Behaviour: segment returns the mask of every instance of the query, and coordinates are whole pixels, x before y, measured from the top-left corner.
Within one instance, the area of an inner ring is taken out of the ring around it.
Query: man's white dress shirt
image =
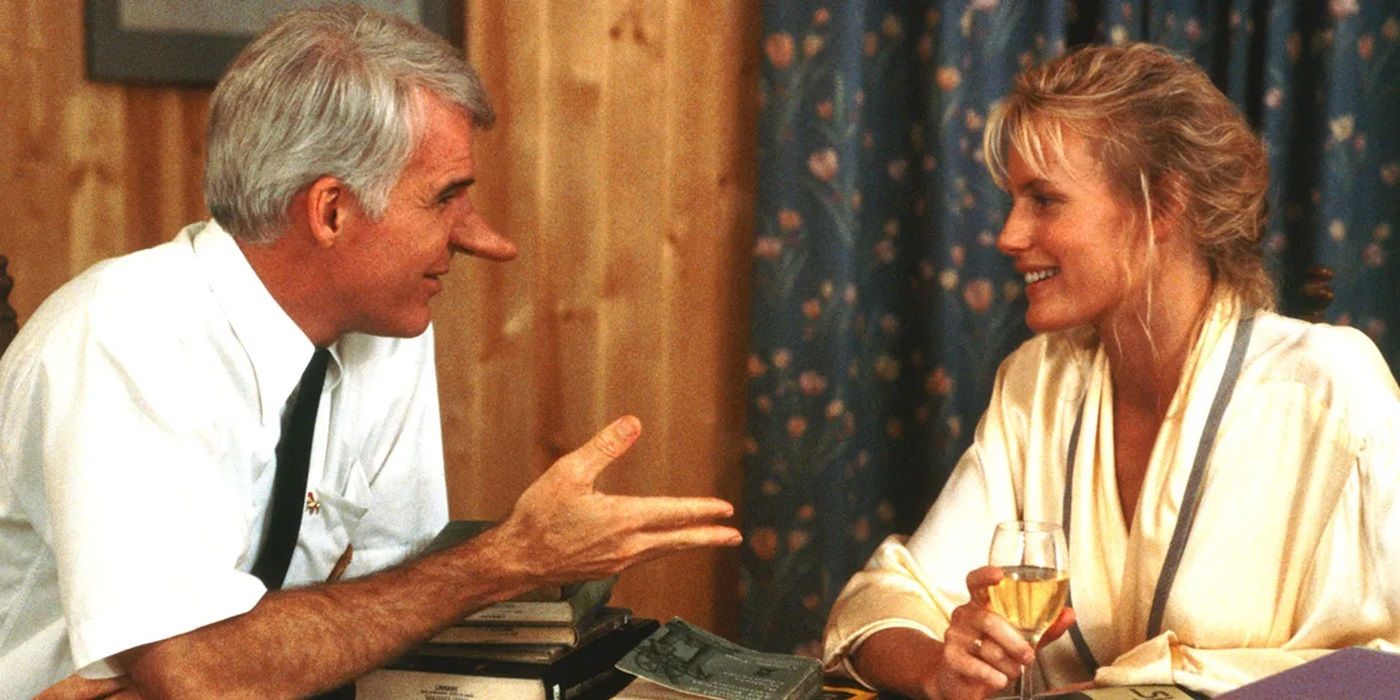
[[[79,669],[90,678],[122,673],[113,654],[243,613],[255,605],[266,590],[249,572],[259,553],[276,468],[275,451],[289,399],[313,351],[313,345],[266,290],[229,234],[212,221],[188,226],[170,243],[98,264],[58,290],[31,317],[0,363],[0,697],[28,697]],[[414,339],[392,339],[350,334],[335,342],[317,417],[307,488],[317,505],[304,511],[299,541],[286,578],[287,588],[325,580],[349,544],[354,551],[347,578],[399,563],[430,539],[447,520],[432,330]]]

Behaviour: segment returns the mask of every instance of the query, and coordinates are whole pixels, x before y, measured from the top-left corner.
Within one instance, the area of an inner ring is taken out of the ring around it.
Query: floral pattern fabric
[[[1326,264],[1337,272],[1330,321],[1355,325],[1375,339],[1393,368],[1400,367],[1395,229],[1400,216],[1400,3],[1197,2],[1071,2],[835,0],[765,0],[760,74],[759,175],[752,285],[741,605],[741,642],[756,648],[816,656],[827,611],[836,594],[886,535],[916,526],[969,441],[1000,360],[1027,337],[1021,281],[994,244],[1009,204],[981,163],[981,132],[989,107],[1007,92],[1016,73],[1080,43],[1149,40],[1198,61],[1259,130],[1268,148],[1273,177],[1265,248],[1282,289],[1296,289],[1306,265]],[[1289,311],[1296,299],[1284,294],[1280,303]]]

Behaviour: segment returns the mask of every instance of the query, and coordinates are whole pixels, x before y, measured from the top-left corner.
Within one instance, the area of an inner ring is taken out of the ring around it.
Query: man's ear
[[[320,247],[329,248],[343,236],[347,219],[349,200],[350,195],[344,183],[337,178],[327,175],[317,179],[309,186],[306,197],[307,217],[312,237]]]

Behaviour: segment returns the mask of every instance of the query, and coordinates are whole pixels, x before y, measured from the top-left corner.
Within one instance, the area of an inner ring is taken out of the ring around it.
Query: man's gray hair
[[[488,127],[495,120],[479,78],[454,47],[430,31],[407,21],[349,5],[291,12],[280,17],[239,55],[214,91],[211,102],[204,189],[207,206],[219,224],[237,238],[251,242],[271,242],[284,230],[293,196],[317,179],[328,174],[343,181],[372,219],[384,216],[389,193],[411,156],[423,128],[419,93],[424,90],[464,110],[478,127]]]

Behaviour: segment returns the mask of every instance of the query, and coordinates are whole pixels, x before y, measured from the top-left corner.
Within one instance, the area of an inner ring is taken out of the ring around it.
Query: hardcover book
[[[1183,687],[1172,685],[1135,685],[1131,686],[1115,686],[1086,689],[1076,691],[1037,693],[1034,697],[1048,700],[1204,700],[1205,696],[1197,694]]]
[[[617,661],[660,626],[656,620],[642,619],[632,621],[548,664],[533,664],[447,658],[413,653],[356,681],[356,697],[361,700],[436,700],[442,698],[482,700],[504,698],[527,700],[590,700],[608,697],[631,681],[631,676],[615,668]]]
[[[1400,697],[1400,655],[1359,647],[1352,647],[1333,652],[1288,670],[1264,678],[1216,697],[1231,700],[1254,700],[1259,699],[1284,700],[1320,698],[1335,700],[1394,698]]]
[[[574,646],[558,644],[448,644],[426,643],[418,647],[417,652],[422,655],[449,658],[541,664],[547,664],[556,661],[574,649]]]
[[[605,607],[575,624],[546,625],[535,623],[513,624],[461,624],[450,626],[428,640],[432,644],[510,645],[539,644],[572,646],[578,645],[600,634],[623,625],[630,617],[630,609]]]
[[[503,623],[576,624],[609,601],[615,577],[605,579],[588,581],[574,587],[568,597],[558,601],[513,600],[496,603],[465,617],[462,623]]]

